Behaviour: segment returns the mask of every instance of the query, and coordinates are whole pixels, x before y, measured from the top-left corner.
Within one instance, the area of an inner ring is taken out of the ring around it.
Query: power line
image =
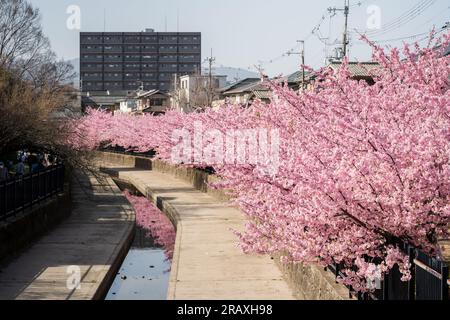
[[[293,52],[296,50],[300,49],[300,45],[298,43],[297,45],[285,51],[281,54],[280,55],[268,60],[261,60],[259,61],[260,65],[263,64],[263,65],[272,64],[280,60],[289,56],[290,55],[289,53]],[[327,11],[326,9],[317,23],[310,32],[309,32],[302,38],[305,42],[309,39],[319,31],[324,21],[326,20]],[[250,66],[249,69],[251,69]]]
[[[390,22],[385,25],[382,29],[378,30],[367,30],[364,32],[360,32],[372,37],[375,36],[380,36],[400,28],[408,23],[413,20],[420,15],[430,7],[437,1],[435,0],[421,0],[420,2],[397,18]]]
[[[440,12],[439,14],[435,15],[430,19],[423,23],[419,25],[415,28],[413,29],[417,29],[429,24],[431,22],[437,21],[439,19],[443,16],[449,15],[448,14],[449,9],[450,11],[450,6],[447,6],[446,8],[441,11]]]
[[[379,40],[373,40],[374,42],[379,44],[382,43],[396,42],[397,41],[414,39],[420,37],[420,36],[429,35],[429,32],[423,32],[425,33],[421,33],[413,35],[398,38]]]
[[[371,40],[375,43],[378,44],[395,42],[405,40],[412,40],[421,37],[417,42],[420,42],[426,39],[429,39],[430,33],[432,31],[427,31],[429,32],[425,32],[407,36],[395,38],[378,40]],[[436,36],[445,31],[449,28],[449,23],[446,24],[446,25],[442,27],[437,31],[435,32],[434,36]]]
[[[389,29],[396,26],[400,23],[404,23],[402,22],[406,19],[409,19],[410,17],[415,15],[417,11],[421,12],[420,11],[423,6],[429,4],[429,3],[434,0],[421,0],[421,1],[405,12],[400,16],[389,22],[389,23],[385,24],[383,28],[379,30],[366,30],[366,34],[372,34],[377,33],[384,32]]]

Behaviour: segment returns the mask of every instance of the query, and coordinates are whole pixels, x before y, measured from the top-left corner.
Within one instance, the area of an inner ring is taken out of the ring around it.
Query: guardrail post
[[[16,215],[17,211],[17,179],[15,179],[13,183],[13,189],[12,187],[13,193],[12,201],[13,203],[13,212],[14,216]]]
[[[36,174],[37,181],[38,183],[37,196],[38,194],[37,199],[39,205],[40,203],[42,190],[41,183],[42,185],[41,180],[42,175],[38,172]]]
[[[416,280],[415,269],[414,260],[416,256],[416,252],[414,248],[410,246],[408,248],[408,254],[410,266],[411,278],[408,283],[408,297],[410,301],[415,300],[415,286]]]
[[[2,199],[1,203],[0,204],[0,219],[6,212],[6,208],[5,204],[6,200],[6,189],[4,181],[3,183],[0,183],[0,190],[2,190],[0,194],[0,196]]]
[[[389,284],[388,277],[385,273],[383,283],[383,290],[382,297],[384,301],[388,301],[389,299],[389,292],[388,294],[389,288]]]
[[[441,268],[442,280],[441,284],[442,292],[442,299],[443,301],[447,301],[449,298],[449,288],[448,283],[449,271],[449,266],[443,263],[442,267]]]

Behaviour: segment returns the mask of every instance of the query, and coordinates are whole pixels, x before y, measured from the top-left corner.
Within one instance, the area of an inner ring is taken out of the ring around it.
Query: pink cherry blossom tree
[[[257,100],[249,109],[227,104],[218,109],[186,115],[172,111],[161,117],[144,116],[110,115],[94,109],[74,124],[74,136],[71,143],[79,148],[97,148],[102,142],[140,151],[157,150],[159,158],[170,162],[173,149],[179,141],[173,139],[173,131],[180,130],[194,136],[196,123],[201,123],[204,129],[215,130],[224,134],[230,130],[261,128],[280,130],[280,166],[276,174],[269,174],[258,165],[230,163],[184,162],[197,167],[212,166],[223,180],[214,187],[230,190],[234,201],[248,218],[247,230],[239,236],[243,250],[248,253],[269,254],[282,254],[286,261],[318,264],[324,266],[335,263],[343,266],[343,282],[360,291],[367,291],[367,279],[373,276],[375,265],[385,274],[398,264],[404,280],[408,280],[410,267],[407,256],[401,251],[400,244],[406,242],[419,248],[434,256],[441,256],[438,240],[448,237],[450,214],[450,142],[449,58],[441,56],[450,39],[450,35],[445,35],[435,43],[424,48],[406,45],[402,50],[394,48],[388,52],[368,41],[373,48],[373,59],[381,66],[374,74],[375,86],[351,79],[347,60],[337,72],[326,68],[318,72],[314,90],[297,93],[283,84],[266,81],[274,96],[270,105]],[[213,142],[207,137],[200,142],[190,141],[192,151],[201,153]]]
[[[148,232],[148,235],[154,239],[156,244],[160,245],[164,248],[167,259],[172,260],[173,256],[176,236],[176,232],[174,226],[168,218],[146,198],[132,195],[128,190],[124,194],[136,212],[136,224]]]

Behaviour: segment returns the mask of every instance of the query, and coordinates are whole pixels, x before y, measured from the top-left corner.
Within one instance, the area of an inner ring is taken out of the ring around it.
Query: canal
[[[111,287],[106,296],[105,300],[166,300],[169,281],[173,250],[175,242],[175,229],[169,219],[145,198],[136,193],[132,194],[128,191],[124,191],[125,195],[134,208],[136,213],[136,233],[133,243],[116,276]]]

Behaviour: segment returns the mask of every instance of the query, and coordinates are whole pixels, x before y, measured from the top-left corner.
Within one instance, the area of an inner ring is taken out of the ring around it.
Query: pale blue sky
[[[212,47],[218,66],[222,65],[247,69],[256,65],[261,61],[266,72],[272,75],[293,72],[299,68],[299,56],[281,57],[282,54],[297,45],[296,40],[306,38],[325,13],[325,19],[321,25],[319,34],[323,37],[329,37],[331,42],[342,37],[343,23],[343,15],[340,11],[331,20],[325,12],[329,6],[343,6],[345,0],[159,0],[123,0],[30,0],[34,5],[40,8],[43,18],[44,31],[48,36],[58,56],[68,59],[79,57],[79,33],[66,28],[67,15],[66,10],[69,5],[78,5],[81,9],[81,31],[104,31],[104,10],[106,10],[106,31],[141,31],[146,28],[153,28],[157,31],[165,31],[165,21],[167,16],[167,31],[177,31],[177,11],[180,17],[179,31],[202,31],[202,59],[208,56]],[[416,10],[410,12],[400,22],[390,25],[392,30],[378,36],[377,39],[393,39],[428,32],[435,23],[439,28],[450,19],[450,3],[446,0],[430,0],[426,1],[412,0],[351,0],[351,7],[349,29],[366,29],[366,23],[369,16],[366,12],[368,5],[378,5],[381,10],[381,24],[385,27],[419,3],[424,4]],[[306,42],[306,63],[315,67],[323,66],[325,59],[325,45],[319,39],[319,35],[311,35]],[[354,59],[364,60],[370,58],[370,50],[353,36],[350,54]],[[398,41],[389,44],[402,44]],[[331,52],[332,46],[327,48]]]

